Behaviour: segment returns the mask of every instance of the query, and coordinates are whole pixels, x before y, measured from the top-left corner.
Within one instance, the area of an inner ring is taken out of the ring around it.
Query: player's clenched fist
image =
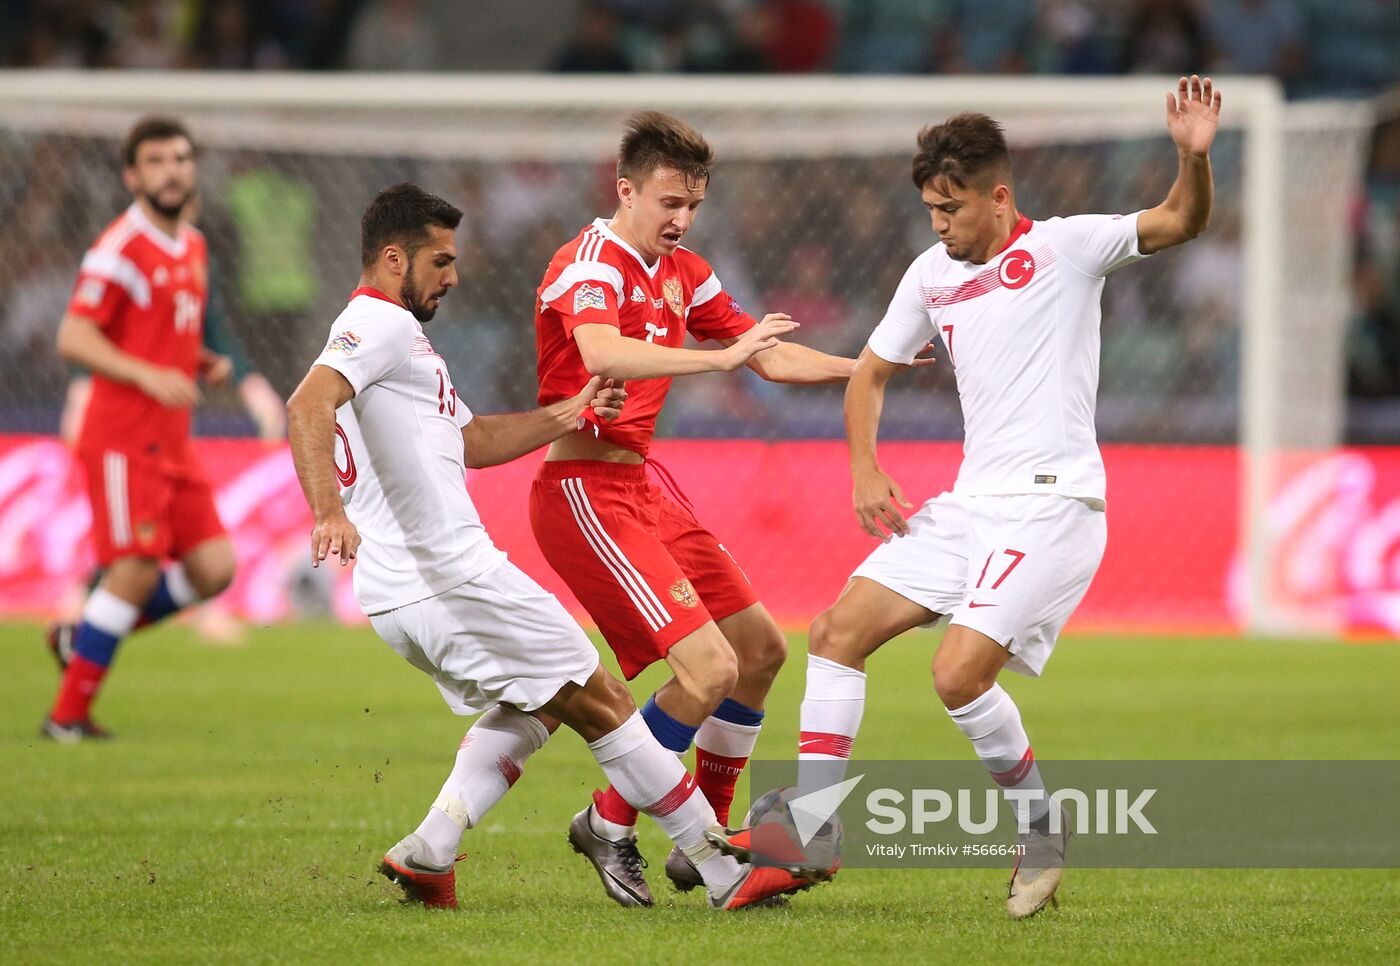
[[[598,418],[607,422],[615,421],[621,414],[627,394],[620,381],[593,376],[575,399],[580,409],[591,408]]]
[[[745,365],[755,355],[778,344],[780,337],[797,329],[801,325],[784,313],[770,313],[740,337],[724,351],[729,357],[729,364],[725,368],[731,371]]]
[[[349,560],[355,558],[361,539],[356,528],[343,512],[325,520],[318,521],[311,532],[312,567],[318,567],[328,554],[339,556],[341,565],[346,566]]]
[[[853,493],[853,505],[860,525],[867,534],[887,543],[891,535],[903,536],[909,533],[909,527],[905,518],[895,505],[911,508],[912,504],[907,501],[897,483],[876,468],[856,472]],[[890,533],[881,529],[882,524]]]

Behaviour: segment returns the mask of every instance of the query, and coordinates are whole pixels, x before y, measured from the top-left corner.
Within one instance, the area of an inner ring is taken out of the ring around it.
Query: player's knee
[[[156,589],[161,579],[160,562],[152,558],[134,557],[126,557],[117,560],[109,566],[100,585],[121,599],[134,602],[143,602],[149,599]]]
[[[202,572],[198,578],[191,574],[191,583],[201,600],[207,600],[220,594],[231,585],[234,575],[234,567],[230,566],[226,569]]]
[[[968,665],[940,659],[936,654],[931,666],[935,690],[946,709],[953,710],[966,706],[990,689],[995,682],[995,672],[989,676]]]
[[[859,629],[855,624],[844,619],[833,607],[819,614],[809,629],[809,654],[853,666],[852,659],[859,660],[863,657]]]
[[[717,650],[699,673],[691,675],[682,684],[691,699],[698,705],[708,708],[715,708],[734,690],[739,678],[739,668],[737,660],[732,652]]]
[[[636,705],[630,693],[624,684],[612,675],[604,673],[589,681],[592,694],[596,699],[588,703],[587,708],[588,724],[601,733],[608,733],[619,727],[636,712]]]
[[[745,680],[762,679],[771,680],[776,677],[786,661],[788,653],[786,637],[775,624],[766,627],[749,642],[740,655],[738,663],[740,677]]]
[[[617,729],[637,711],[627,687],[600,667],[582,687],[569,683],[549,702],[542,708],[549,720],[562,722],[577,732],[587,741],[594,741]],[[542,720],[548,729],[550,723]]]
[[[234,556],[231,548],[222,548],[219,550],[203,554],[197,562],[189,560],[185,561],[185,569],[191,585],[201,600],[207,600],[216,596],[226,590],[232,584],[236,569]]]

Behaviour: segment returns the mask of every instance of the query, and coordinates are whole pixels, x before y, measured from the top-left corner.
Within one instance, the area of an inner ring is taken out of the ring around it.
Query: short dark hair
[[[167,140],[178,137],[184,137],[193,146],[193,140],[184,124],[177,119],[163,116],[148,116],[141,119],[131,128],[122,144],[122,156],[126,167],[134,167],[140,146],[146,142]]]
[[[1010,185],[1012,173],[1010,157],[1002,126],[988,115],[966,111],[951,118],[941,124],[929,126],[921,130],[917,138],[918,150],[913,160],[912,175],[915,187],[921,191],[932,182],[940,178],[963,190],[972,186],[984,191],[998,181]]]
[[[455,230],[461,222],[462,211],[444,200],[411,183],[404,182],[386,188],[377,195],[365,210],[361,224],[361,243],[362,265],[367,267],[373,264],[384,247],[390,244],[400,244],[409,256],[428,241],[431,227],[436,226]]]
[[[639,183],[645,180],[658,168],[669,167],[678,171],[688,183],[708,181],[714,157],[712,148],[700,133],[683,121],[662,113],[653,111],[636,114],[629,119],[619,149],[616,177]]]

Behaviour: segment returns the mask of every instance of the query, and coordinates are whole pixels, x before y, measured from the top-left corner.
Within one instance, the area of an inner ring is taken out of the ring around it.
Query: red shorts
[[[709,621],[723,619],[757,602],[756,594],[742,570],[714,536],[688,510],[667,497],[647,479],[645,465],[589,461],[556,461],[543,463],[531,490],[530,509],[531,526],[544,556],[593,618],[629,680],[667,654],[671,646]]]
[[[225,531],[215,509],[212,489],[192,454],[176,461],[154,459],[144,454],[112,449],[80,450],[77,455],[86,471],[93,516],[93,536],[99,565],[105,566],[122,557],[180,558],[205,540],[224,535]]]

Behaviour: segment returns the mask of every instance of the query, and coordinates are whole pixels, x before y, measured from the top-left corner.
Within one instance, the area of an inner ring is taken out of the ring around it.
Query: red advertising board
[[[1105,446],[1109,483],[1109,544],[1100,572],[1075,618],[1074,627],[1172,631],[1227,630],[1237,625],[1239,606],[1239,454],[1232,447],[1157,447]],[[652,454],[678,481],[700,516],[744,567],[771,611],[787,626],[802,626],[829,604],[873,543],[854,522],[844,446],[840,441],[662,441]],[[1274,580],[1289,600],[1334,609],[1352,629],[1400,633],[1400,448],[1376,448],[1332,453],[1283,483],[1269,514],[1282,536]],[[202,439],[197,445],[217,492],[220,513],[233,536],[239,560],[239,576],[223,602],[232,611],[258,624],[289,618],[323,603],[346,621],[360,618],[344,572],[311,572],[307,539],[311,524],[287,450],[240,439]],[[90,514],[80,470],[62,445],[49,437],[0,437],[0,615],[54,613],[91,568]],[[528,490],[539,456],[471,474],[467,484],[491,535],[519,565],[576,610],[576,604],[536,551],[526,513]],[[958,443],[882,443],[882,462],[915,504],[951,485],[961,452]]]

